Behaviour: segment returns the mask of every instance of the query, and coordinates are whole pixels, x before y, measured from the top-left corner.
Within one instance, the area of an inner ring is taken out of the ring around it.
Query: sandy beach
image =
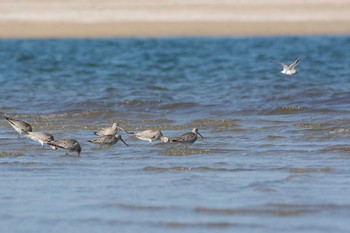
[[[14,0],[2,0],[0,6],[0,38],[20,38],[24,37],[33,38],[87,37],[134,36],[221,36],[235,35],[239,36],[250,35],[290,35],[305,34],[309,35],[316,34],[350,34],[350,0],[261,0],[257,1],[251,0],[164,0],[160,1],[154,0],[123,0],[119,1],[107,0],[77,0],[73,1],[65,0],[28,0],[24,1]]]

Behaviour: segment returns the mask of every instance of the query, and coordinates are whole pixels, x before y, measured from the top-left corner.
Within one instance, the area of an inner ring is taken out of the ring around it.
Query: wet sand
[[[0,37],[4,38],[41,37],[95,37],[122,36],[205,36],[244,35],[281,35],[312,34],[350,34],[350,0],[311,0],[307,1],[297,0],[265,0],[257,1],[249,0],[245,1],[239,0],[179,0],[175,1],[165,0],[160,2],[155,0],[123,1],[101,0],[78,0],[74,1],[62,0],[53,0],[49,1],[39,0],[16,1],[10,0],[3,0],[0,6]]]

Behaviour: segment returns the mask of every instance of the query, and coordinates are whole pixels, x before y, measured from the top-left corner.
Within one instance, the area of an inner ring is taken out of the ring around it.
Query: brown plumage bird
[[[188,145],[193,143],[197,140],[198,136],[198,135],[203,138],[205,138],[199,133],[197,128],[194,128],[192,131],[192,132],[185,133],[178,137],[173,138],[169,141],[173,142],[184,143]]]
[[[28,132],[32,132],[32,128],[31,125],[24,121],[12,118],[5,116],[5,120],[14,128],[18,135],[17,134],[18,139],[22,133],[27,134]]]
[[[113,135],[113,136],[117,134],[118,133],[118,129],[123,131],[127,133],[129,133],[121,127],[120,127],[118,123],[113,123],[111,127],[104,128],[96,132],[94,132],[94,134],[100,136],[109,135]]]
[[[51,146],[51,148],[55,150],[59,149],[65,151],[67,156],[68,152],[77,152],[79,157],[82,149],[78,141],[74,139],[65,139],[63,140],[54,140],[46,143]]]
[[[53,135],[49,134],[50,133],[40,132],[27,132],[27,134],[26,136],[33,140],[39,142],[44,148],[44,144],[48,144],[46,143],[53,141],[54,139]]]
[[[88,140],[88,142],[95,144],[101,145],[100,146],[101,149],[104,146],[110,146],[115,144],[120,140],[127,146],[129,145],[122,139],[121,135],[117,134],[118,135],[104,135],[91,140]]]

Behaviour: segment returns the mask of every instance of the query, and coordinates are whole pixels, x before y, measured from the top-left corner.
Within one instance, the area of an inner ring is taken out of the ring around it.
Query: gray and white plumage
[[[287,75],[292,75],[296,73],[295,67],[298,65],[300,59],[298,57],[292,64],[288,65],[285,64],[281,62],[277,61],[270,61],[277,64],[280,64],[282,66],[283,70],[280,72]]]
[[[192,131],[192,132],[185,133],[178,137],[173,138],[172,137],[171,142],[185,143],[190,144],[194,143],[197,140],[198,136],[198,135],[203,138],[205,138],[199,133],[197,128],[194,128]]]
[[[113,136],[117,134],[118,133],[118,129],[119,129],[127,133],[129,133],[121,127],[120,127],[118,123],[113,123],[111,127],[104,128],[96,132],[93,133],[99,136],[109,135],[113,135]]]
[[[153,140],[160,140],[164,142],[169,142],[169,138],[165,137],[160,130],[145,130],[140,132],[132,133],[133,134],[134,134],[136,138],[141,139],[139,140],[149,141],[149,143],[152,143]]]
[[[53,141],[54,139],[53,135],[49,134],[50,133],[40,132],[28,132],[26,136],[33,140],[38,142],[43,146],[49,142]]]
[[[94,139],[90,140],[87,141],[94,144],[99,144],[101,149],[103,146],[110,146],[115,144],[120,140],[127,146],[129,145],[122,139],[121,135],[117,134],[115,135],[106,135],[100,136]]]
[[[81,152],[81,147],[78,141],[74,139],[65,139],[61,140],[54,140],[46,143],[51,146],[51,148],[56,150],[59,149],[68,152],[77,152],[79,157]]]
[[[15,119],[14,118],[6,117],[5,116],[6,121],[13,127],[18,134],[18,138],[20,134],[25,133],[32,132],[32,128],[30,124],[24,121]]]

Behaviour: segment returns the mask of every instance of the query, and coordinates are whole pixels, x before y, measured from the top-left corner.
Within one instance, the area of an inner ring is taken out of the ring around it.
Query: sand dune
[[[0,6],[0,37],[75,37],[108,36],[165,36],[182,35],[186,36],[207,35],[242,35],[301,34],[350,34],[350,0],[223,0],[79,0],[28,0],[24,1],[14,0],[2,0]]]

